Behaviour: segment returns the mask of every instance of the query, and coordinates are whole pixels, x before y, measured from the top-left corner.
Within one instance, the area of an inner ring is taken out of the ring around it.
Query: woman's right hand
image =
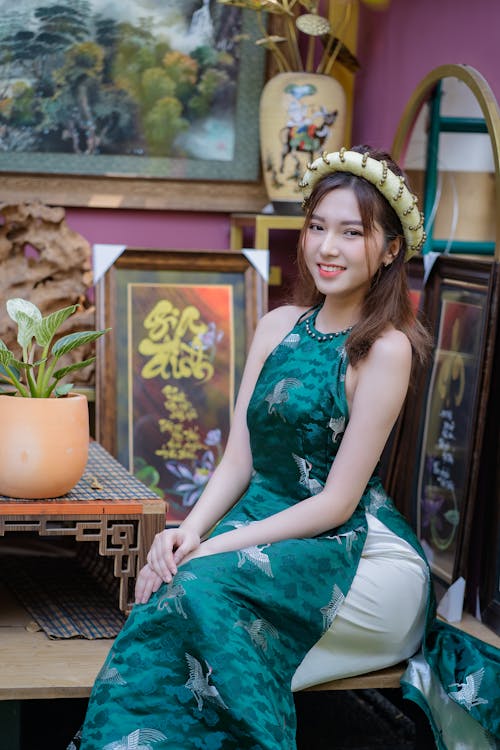
[[[156,535],[147,557],[148,564],[153,571],[162,578],[164,582],[169,583],[177,572],[177,567],[182,561],[186,555],[197,549],[200,545],[200,537],[197,532],[187,527],[179,526],[181,527],[166,529]]]

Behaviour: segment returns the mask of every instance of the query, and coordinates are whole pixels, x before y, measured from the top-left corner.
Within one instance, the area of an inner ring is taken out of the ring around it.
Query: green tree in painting
[[[189,54],[172,49],[168,41],[160,36],[152,18],[141,18],[137,23],[121,22],[94,12],[88,0],[59,1],[52,5],[48,3],[31,11],[25,9],[18,20],[12,13],[0,39],[0,77],[5,83],[0,97],[0,149],[14,151],[66,152],[87,155],[106,154],[162,156],[181,156],[177,138],[194,123],[210,115],[215,102],[223,109],[234,99],[234,56],[213,46],[200,46]]]
[[[139,28],[124,24],[122,28],[122,40],[119,45],[114,66],[114,79],[117,86],[126,91],[135,103],[140,121],[139,130],[143,133],[146,151],[155,156],[168,155],[172,152],[172,145],[178,134],[189,127],[189,122],[184,115],[187,101],[196,93],[198,66],[195,60],[189,56],[173,50],[164,42],[157,43],[147,27],[143,26]]]
[[[55,5],[37,8],[33,14],[37,24],[37,31],[17,31],[3,40],[1,63],[12,65],[25,72],[25,80],[14,85],[9,96],[1,102],[0,115],[11,149],[16,133],[23,134],[26,147],[26,132],[30,133],[30,145],[33,150],[55,150],[89,154],[100,153],[110,142],[119,150],[130,138],[134,139],[134,104],[125,93],[115,87],[109,75],[110,67],[109,57],[113,52],[113,44],[119,34],[116,22],[100,18],[95,19],[96,41],[91,40],[92,21],[89,3],[81,0],[72,9],[64,5]]]
[[[9,94],[2,99],[0,115],[5,127],[10,129],[9,135],[11,143],[16,140],[16,133],[26,133],[26,128],[31,128],[30,142],[35,144],[37,127],[44,119],[41,110],[41,103],[54,93],[54,85],[51,75],[53,63],[68,45],[88,36],[88,28],[85,16],[78,8],[71,8],[61,5],[36,8],[33,16],[37,24],[37,31],[26,28],[14,29],[12,18],[10,24],[13,32],[3,37],[0,47],[0,62],[8,79],[10,73],[18,79],[10,88]]]
[[[223,90],[230,82],[227,74],[222,70],[208,68],[203,74],[198,85],[197,92],[189,102],[189,110],[195,118],[204,116],[209,112],[214,99],[218,91]]]
[[[98,95],[103,67],[104,54],[102,48],[93,42],[85,42],[72,46],[66,51],[64,64],[55,72],[54,79],[57,87],[57,91],[54,97],[54,102],[57,106],[51,110],[57,124],[62,126],[62,137],[70,139],[73,146],[73,152],[92,154],[98,150],[100,139],[97,122],[92,107],[93,101]],[[68,93],[72,102],[68,102]],[[72,107],[67,105],[71,103]]]
[[[154,155],[160,155],[170,152],[173,141],[181,131],[187,129],[189,123],[182,116],[182,106],[179,100],[174,97],[165,97],[156,101],[153,107],[145,114],[143,123],[145,139],[149,148],[149,152]]]
[[[0,58],[1,64],[10,63],[25,71],[27,75],[37,82],[50,82],[50,72],[51,62],[58,54],[75,42],[89,37],[88,20],[82,12],[75,8],[70,8],[63,5],[53,5],[34,9],[34,18],[38,27],[36,31],[22,28],[2,39]]]
[[[96,154],[100,152],[105,144],[111,129],[120,125],[122,130],[133,121],[126,95],[112,86],[103,83],[104,49],[94,42],[87,41],[74,45],[66,51],[63,64],[54,73],[56,90],[52,98],[45,102],[44,111],[46,116],[43,125],[46,131],[55,130],[60,134],[61,139],[70,141],[72,153]]]

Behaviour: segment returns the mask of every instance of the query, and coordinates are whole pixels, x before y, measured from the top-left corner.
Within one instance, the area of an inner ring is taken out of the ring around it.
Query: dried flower
[[[256,12],[258,24],[263,36],[255,42],[271,52],[280,72],[301,71],[329,74],[337,58],[351,70],[355,70],[360,66],[342,42],[341,38],[350,20],[352,3],[356,0],[339,0],[344,9],[339,22],[334,29],[328,19],[318,13],[320,0],[217,0],[220,4],[239,7]],[[268,33],[265,14],[270,14],[276,17],[282,28],[282,33]],[[307,41],[304,61],[302,48],[299,42],[300,34],[306,35]],[[320,59],[316,63],[318,42],[322,45]],[[372,6],[374,1],[380,3],[386,0],[371,0]]]

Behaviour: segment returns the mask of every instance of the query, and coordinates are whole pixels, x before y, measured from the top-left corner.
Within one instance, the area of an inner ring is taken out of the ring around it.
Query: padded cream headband
[[[400,219],[407,245],[405,260],[418,253],[425,240],[426,236],[423,227],[424,218],[417,206],[417,197],[410,192],[403,176],[397,175],[389,169],[385,160],[380,160],[370,157],[368,153],[363,154],[343,148],[338,152],[326,153],[309,164],[299,185],[307,202],[316,184],[326,175],[337,172],[348,172],[365,179],[374,185],[388,201]]]

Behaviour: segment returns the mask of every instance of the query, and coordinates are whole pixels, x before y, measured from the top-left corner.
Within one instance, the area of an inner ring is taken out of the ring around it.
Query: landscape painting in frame
[[[265,280],[243,253],[228,251],[158,251],[132,248],[125,250],[101,278],[96,287],[96,315],[98,322],[114,332],[98,347],[96,374],[96,439],[129,470],[168,504],[167,522],[175,524],[183,520],[195,504],[220,460],[226,445],[236,396],[253,330],[265,308]]]
[[[254,46],[254,14],[245,14],[239,7],[227,7],[211,0],[9,0],[0,0],[0,171],[28,173],[244,181],[259,179],[258,130],[256,116],[263,79],[264,53]]]

